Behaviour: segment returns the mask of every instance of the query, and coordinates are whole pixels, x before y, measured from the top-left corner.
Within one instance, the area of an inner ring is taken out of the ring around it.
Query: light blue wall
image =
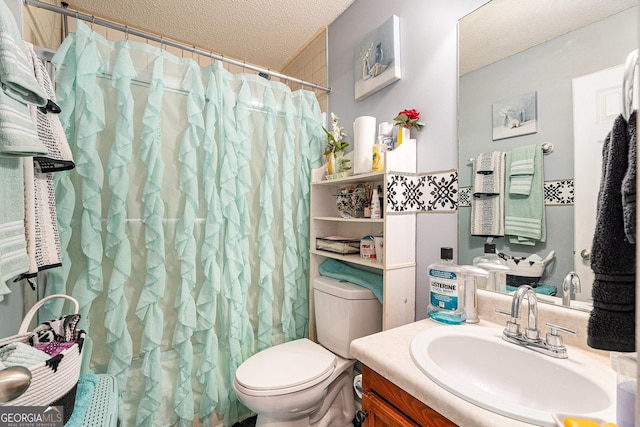
[[[628,54],[637,47],[637,13],[635,7],[587,26],[465,75],[460,78],[460,125],[459,129],[460,155],[459,177],[461,186],[471,186],[471,168],[467,160],[480,152],[496,150],[508,151],[517,146],[541,143],[547,141],[554,143],[554,152],[544,158],[545,181],[573,179],[573,128],[572,79],[581,76],[624,63]],[[552,249],[556,251],[556,259],[545,272],[546,282],[560,285],[567,272],[573,270],[573,219],[574,213],[573,206],[548,206],[546,210],[547,230],[547,241],[532,248],[520,245],[510,245],[502,239],[496,239],[498,249],[509,254],[523,256],[535,253],[543,257]],[[491,106],[493,102],[524,93],[537,90],[538,131],[534,134],[492,141]],[[482,254],[484,238],[470,236],[470,208],[459,208],[459,263],[470,264],[474,257]]]
[[[414,108],[421,112],[421,120],[427,124],[420,132],[413,131],[412,137],[417,137],[417,166],[419,172],[430,172],[457,168],[457,56],[457,20],[486,2],[486,0],[406,0],[398,1],[376,0],[357,0],[328,27],[328,84],[332,90],[329,96],[328,111],[338,114],[349,138],[353,135],[352,123],[356,117],[364,115],[375,116],[378,122],[391,121],[401,110]],[[399,16],[402,76],[400,80],[359,102],[354,102],[353,49],[365,36],[383,23],[393,14]],[[417,218],[417,264],[416,319],[426,318],[427,292],[426,266],[440,258],[440,246],[452,246],[457,253],[457,214],[419,214]]]

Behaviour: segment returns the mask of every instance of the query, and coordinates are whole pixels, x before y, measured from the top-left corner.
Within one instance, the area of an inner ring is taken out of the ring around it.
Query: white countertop
[[[419,321],[355,340],[351,344],[351,355],[381,375],[448,419],[462,427],[531,426],[530,424],[499,415],[468,402],[456,396],[438,385],[421,372],[414,363],[410,354],[410,344],[414,336],[423,331],[434,327],[455,328],[455,326],[443,325],[428,319]],[[609,366],[608,354],[604,352],[593,352],[568,345],[569,352],[576,351],[584,353]],[[479,326],[504,328],[504,324],[492,323],[481,318]],[[583,338],[587,334],[583,332]],[[575,328],[575,325],[568,325]]]

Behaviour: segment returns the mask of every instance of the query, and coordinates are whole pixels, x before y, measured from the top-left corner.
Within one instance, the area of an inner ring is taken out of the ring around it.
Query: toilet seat
[[[252,356],[239,366],[235,374],[236,385],[242,387],[244,393],[256,396],[263,395],[273,396],[291,393],[309,388],[323,381],[333,373],[337,363],[337,359],[335,355],[321,346],[305,338],[278,345],[262,351]]]

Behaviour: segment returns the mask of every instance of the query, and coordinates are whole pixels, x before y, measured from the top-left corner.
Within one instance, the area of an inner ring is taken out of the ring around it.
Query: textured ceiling
[[[353,0],[186,0],[67,0],[69,8],[168,38],[263,67],[279,71],[323,28],[327,26],[351,4]]]
[[[629,8],[637,5],[637,0],[493,0],[460,20],[459,33],[460,46],[459,57],[459,71],[461,75],[477,69],[541,43]]]

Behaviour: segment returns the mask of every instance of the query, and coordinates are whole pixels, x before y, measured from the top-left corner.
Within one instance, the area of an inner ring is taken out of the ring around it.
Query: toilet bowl
[[[380,331],[381,325],[382,307],[371,291],[356,285],[324,277],[314,280],[314,296],[316,316],[316,326],[319,344],[305,338],[284,343],[259,352],[248,359],[237,369],[233,384],[238,400],[258,415],[256,426],[304,427],[311,426],[350,426],[355,414],[352,372],[355,361],[349,357],[349,344],[354,339]]]

